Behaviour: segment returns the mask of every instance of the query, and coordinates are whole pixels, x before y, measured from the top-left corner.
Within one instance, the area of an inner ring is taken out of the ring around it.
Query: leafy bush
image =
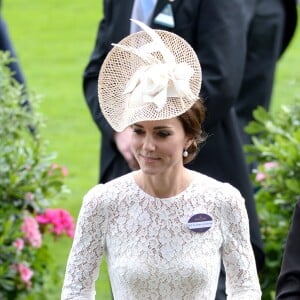
[[[288,233],[292,215],[297,200],[300,196],[300,102],[280,107],[280,111],[273,113],[267,112],[262,108],[258,108],[254,113],[255,120],[248,125],[246,131],[252,135],[253,145],[247,145],[245,149],[251,161],[257,162],[257,168],[254,172],[253,177],[253,181],[257,189],[255,197],[260,220],[263,239],[265,244],[266,260],[266,265],[260,276],[263,292],[263,299],[274,299],[274,292],[276,283],[280,270],[281,263],[286,237]]]
[[[46,280],[58,280],[58,274],[49,247],[58,236],[64,235],[73,236],[74,225],[73,219],[67,211],[51,208],[54,202],[61,198],[67,190],[64,184],[64,179],[67,171],[65,167],[60,167],[52,162],[56,155],[47,153],[46,144],[39,132],[40,128],[44,125],[42,117],[37,111],[39,100],[38,96],[33,94],[27,95],[24,91],[24,87],[17,83],[12,77],[8,64],[11,60],[8,54],[0,51],[0,177],[0,299],[48,299],[43,287]],[[26,101],[29,95],[30,104]]]

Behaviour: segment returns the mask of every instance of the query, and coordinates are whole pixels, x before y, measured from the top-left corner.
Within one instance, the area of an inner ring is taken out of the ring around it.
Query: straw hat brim
[[[135,106],[135,104],[130,102],[130,94],[124,94],[126,86],[138,69],[148,64],[136,54],[124,50],[118,47],[113,47],[104,61],[99,74],[98,85],[98,93],[100,108],[104,116],[115,131],[120,132],[132,124],[143,121],[170,119],[178,116],[187,111],[194,103],[198,98],[201,86],[201,67],[197,56],[194,50],[184,39],[173,33],[167,31],[155,30],[165,45],[173,54],[177,64],[185,63],[192,68],[193,73],[188,82],[191,91],[194,97],[169,97],[162,109],[158,110],[156,105],[151,102]],[[138,48],[152,42],[151,38],[144,30],[130,35],[120,41],[119,45],[123,45],[135,48]],[[162,54],[158,51],[151,54],[161,61],[163,60]]]

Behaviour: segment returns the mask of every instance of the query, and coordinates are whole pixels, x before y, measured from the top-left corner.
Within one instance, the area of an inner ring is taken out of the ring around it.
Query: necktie
[[[132,12],[132,18],[140,21],[148,25],[156,3],[156,0],[135,0]],[[141,30],[135,23],[131,23],[131,33]]]

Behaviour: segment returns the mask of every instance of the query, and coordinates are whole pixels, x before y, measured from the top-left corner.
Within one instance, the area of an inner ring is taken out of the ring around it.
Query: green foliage
[[[296,102],[282,107],[279,111],[271,113],[266,112],[263,108],[258,108],[254,113],[255,121],[251,122],[245,130],[252,135],[253,145],[247,145],[245,149],[249,156],[250,160],[258,163],[257,168],[254,172],[253,177],[253,181],[257,188],[257,192],[255,196],[260,219],[263,238],[265,244],[266,260],[266,266],[260,276],[263,292],[263,299],[273,299],[274,292],[276,281],[280,271],[281,262],[285,241],[288,231],[293,211],[297,200],[300,196],[300,103]]]
[[[47,153],[46,144],[41,137],[39,130],[43,124],[42,116],[37,112],[38,97],[32,94],[28,95],[22,86],[13,79],[11,71],[7,66],[11,60],[8,54],[0,51],[0,154],[0,272],[0,299],[45,299],[43,288],[46,279],[57,278],[55,267],[49,268],[54,262],[45,236],[53,234],[42,230],[43,226],[38,224],[36,217],[44,213],[45,209],[49,207],[53,201],[58,199],[67,190],[63,184],[64,174],[63,169],[52,163],[54,155]],[[25,229],[26,220],[30,221]],[[30,105],[27,100],[28,96],[30,100]]]

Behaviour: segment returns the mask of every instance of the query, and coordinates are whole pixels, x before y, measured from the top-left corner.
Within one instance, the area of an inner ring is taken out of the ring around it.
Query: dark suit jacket
[[[189,167],[219,180],[230,183],[240,190],[245,199],[250,222],[250,234],[258,268],[263,265],[264,258],[258,220],[250,181],[238,132],[236,113],[233,107],[241,86],[247,53],[247,35],[256,7],[257,0],[176,0],[172,2],[165,0],[158,0],[152,19],[152,27],[171,31],[181,36],[189,42],[198,54],[203,72],[203,80],[201,94],[204,98],[207,109],[205,128],[209,135],[208,139],[195,160]],[[107,54],[111,48],[111,43],[116,43],[129,34],[130,28],[130,22],[133,0],[104,0],[104,18],[100,21],[95,47],[84,73],[84,91],[86,100],[95,122],[102,133],[101,154],[101,168],[100,181],[104,182],[122,174],[129,172],[128,166],[116,148],[113,138],[113,131],[103,116],[99,108],[97,93],[97,83],[99,70]],[[155,24],[153,20],[167,3],[171,3],[175,21],[175,28],[168,28]]]
[[[235,103],[235,107],[239,123],[240,134],[243,144],[251,144],[251,136],[245,132],[244,128],[253,120],[253,112],[258,106],[262,106],[267,110],[269,110],[272,93],[276,63],[278,59],[287,47],[295,31],[297,17],[296,4],[296,0],[259,0],[255,6],[254,13],[249,24],[247,36],[247,55],[245,61],[242,83],[240,90]]]
[[[276,290],[276,300],[300,300],[300,198],[296,205],[292,219],[292,222],[289,233],[288,235],[282,262],[281,271],[278,280]]]

